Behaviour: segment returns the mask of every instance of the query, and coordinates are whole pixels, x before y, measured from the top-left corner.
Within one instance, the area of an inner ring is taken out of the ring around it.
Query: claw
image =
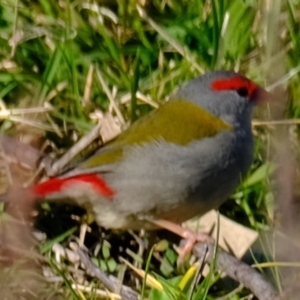
[[[199,242],[203,243],[207,243],[211,244],[214,243],[214,239],[212,237],[205,233],[201,232],[194,232],[190,230],[184,228],[178,224],[165,220],[159,219],[161,220],[148,220],[152,223],[162,228],[172,232],[186,240],[185,246],[181,247],[175,248],[179,256],[178,261],[178,265],[182,264],[187,254],[191,253],[192,250],[195,243]]]

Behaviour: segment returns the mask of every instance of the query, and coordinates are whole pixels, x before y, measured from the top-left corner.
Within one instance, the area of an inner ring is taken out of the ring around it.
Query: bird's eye
[[[243,97],[247,97],[248,95],[248,89],[245,87],[241,87],[236,90],[239,96]]]

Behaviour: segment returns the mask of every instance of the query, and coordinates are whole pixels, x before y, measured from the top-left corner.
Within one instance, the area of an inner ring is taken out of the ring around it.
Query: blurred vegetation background
[[[275,207],[279,207],[279,220],[291,219],[290,211],[297,212],[297,188],[298,128],[300,109],[299,61],[300,51],[300,0],[163,0],[74,1],[68,0],[51,1],[43,0],[1,0],[0,7],[0,114],[1,133],[17,137],[22,141],[58,157],[68,149],[102,119],[105,111],[112,114],[117,125],[123,128],[164,101],[172,91],[190,79],[209,70],[222,69],[232,69],[244,74],[274,93],[274,99],[270,106],[257,111],[253,129],[256,139],[255,159],[248,177],[230,200],[219,209],[224,215],[257,231],[270,232],[274,225]],[[57,242],[66,245],[79,231],[82,220],[71,218],[73,214],[84,214],[72,208],[50,207],[45,204],[38,217],[38,228],[47,233],[48,239],[40,244],[39,253],[44,255],[44,264],[61,279],[46,288],[40,289],[32,299],[48,299],[45,295],[62,295],[62,299],[98,299],[94,291],[84,293],[73,287],[74,275],[70,270],[70,263],[59,264],[54,260],[55,253],[50,247]],[[159,280],[170,288],[159,294],[148,287],[144,293],[150,299],[189,299],[184,289],[177,295],[178,281],[187,273],[188,267],[178,270],[175,265],[176,255],[169,241],[160,255],[160,259],[150,263],[150,270],[160,274]],[[104,244],[100,254],[94,255],[95,260],[102,268],[116,274],[123,270],[118,261],[119,252],[114,249],[129,239],[128,248],[132,237],[128,234],[105,233]],[[217,275],[202,281],[192,299],[214,299],[227,296],[221,299],[246,299],[250,292],[239,287],[233,294],[231,287],[219,282]],[[94,251],[99,229],[92,225],[89,245]],[[139,291],[141,287],[132,274],[126,274],[125,281]],[[21,291],[7,288],[7,281],[0,285],[11,299]],[[280,289],[282,278],[274,271],[276,282]],[[269,249],[262,252],[267,256],[275,253]],[[295,229],[296,224],[289,222],[288,227]],[[99,283],[92,281],[91,286],[98,287]],[[136,257],[132,253],[128,256],[135,261]],[[172,282],[172,290],[166,282]],[[145,259],[140,265],[145,268]],[[285,211],[289,217],[283,217]]]

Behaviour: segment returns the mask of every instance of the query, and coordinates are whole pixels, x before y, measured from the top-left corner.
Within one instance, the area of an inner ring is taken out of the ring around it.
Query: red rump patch
[[[216,80],[212,82],[211,86],[212,90],[216,91],[233,90],[240,91],[245,88],[245,92],[247,92],[248,97],[251,98],[253,97],[258,87],[257,85],[246,78],[236,76],[229,79]]]
[[[82,174],[84,175],[79,175],[71,177],[65,178],[54,178],[38,184],[33,187],[33,191],[36,195],[40,197],[44,197],[53,193],[58,193],[62,191],[66,185],[71,183],[74,184],[87,183],[91,185],[91,187],[101,195],[109,198],[115,195],[115,191],[101,178],[95,174]]]

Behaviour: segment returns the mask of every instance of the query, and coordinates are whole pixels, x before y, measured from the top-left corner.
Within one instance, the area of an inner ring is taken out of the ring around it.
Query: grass
[[[299,26],[300,1],[295,0],[279,1],[255,0],[199,0],[137,1],[133,0],[105,1],[47,1],[3,0],[0,5],[0,110],[1,132],[20,137],[48,152],[59,156],[94,126],[103,112],[110,111],[115,117],[117,123],[123,127],[150,111],[158,104],[164,101],[173,89],[207,70],[222,69],[233,69],[242,73],[264,86],[270,86],[279,80],[274,103],[268,110],[262,110],[256,113],[257,119],[298,119],[300,113],[299,62],[300,41]],[[291,137],[296,160],[298,151],[298,125],[279,125],[270,129],[267,125],[253,127],[256,139],[255,159],[247,180],[235,193],[232,200],[221,207],[221,212],[240,223],[259,231],[268,231],[273,221],[274,210],[273,201],[280,192],[269,189],[270,182],[276,182],[276,176],[270,177],[268,160],[275,158],[269,132],[293,132]],[[80,222],[72,219],[70,215],[82,215],[78,208],[45,207],[39,218],[39,227],[48,233],[48,241],[41,247],[45,260],[51,261],[52,271],[64,278],[53,285],[65,299],[97,299],[95,292],[83,293],[71,287],[75,276],[70,270],[70,264],[66,259],[62,265],[54,262],[54,252],[47,247],[50,240],[66,245],[78,234]],[[179,282],[189,270],[189,265],[180,270],[175,266],[176,254],[165,237],[157,237],[167,244],[154,254],[149,267],[149,272],[156,272],[165,292],[145,287],[144,294],[151,299],[188,299],[190,282],[180,289]],[[121,253],[140,267],[145,267],[146,254],[135,256],[140,247],[128,233],[117,234],[103,233],[106,247],[94,252],[95,261],[103,268],[117,274],[124,270],[117,259],[119,244],[126,243]],[[215,299],[230,292],[229,288],[215,283],[219,277],[214,273],[198,285],[193,299]],[[88,246],[94,250],[99,230],[93,225],[87,240]],[[125,282],[141,291],[141,282],[136,283],[131,271],[126,270],[124,277]],[[249,292],[244,289],[239,289],[227,299],[242,299]],[[73,234],[64,234],[75,225],[78,230]],[[28,108],[38,108],[39,113],[29,113]],[[98,287],[98,282],[90,281],[89,285]],[[292,69],[295,73],[285,77]],[[284,139],[283,144],[289,141]]]

